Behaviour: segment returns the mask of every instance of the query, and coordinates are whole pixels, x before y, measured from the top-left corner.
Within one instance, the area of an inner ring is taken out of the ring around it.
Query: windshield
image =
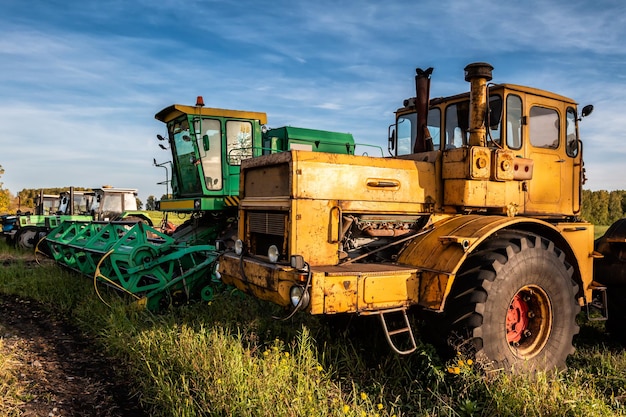
[[[410,113],[398,116],[397,123],[397,155],[405,155],[412,154],[413,152],[417,130],[417,113]],[[440,150],[440,112],[438,108],[434,108],[429,110],[427,123],[429,132],[431,136],[434,150]]]
[[[180,195],[197,195],[202,194],[202,189],[199,174],[197,167],[199,161],[195,151],[188,120],[186,115],[168,124],[169,135],[174,148],[173,154],[175,158],[174,164],[176,173],[175,177],[177,184],[172,183],[172,188],[180,190]]]

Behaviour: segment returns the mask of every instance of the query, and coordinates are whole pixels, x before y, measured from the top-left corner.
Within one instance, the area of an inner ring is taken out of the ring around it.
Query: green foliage
[[[11,197],[9,191],[0,188],[0,214],[9,212],[10,208],[11,201]]]
[[[5,213],[9,211],[10,201],[10,194],[8,190],[4,190],[3,188],[3,184],[4,183],[0,182],[0,213]],[[4,170],[0,164],[0,177],[4,174]]]
[[[146,201],[146,205],[145,209],[148,211],[151,211],[156,210],[156,201],[154,196],[153,195],[149,195]]]
[[[596,225],[609,225],[624,217],[626,205],[626,191],[621,190],[609,192],[605,190],[593,191],[587,190],[583,190],[583,198],[582,217],[586,220]]]

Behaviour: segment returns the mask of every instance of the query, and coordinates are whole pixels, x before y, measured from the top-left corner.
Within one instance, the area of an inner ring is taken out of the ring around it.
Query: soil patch
[[[3,348],[11,352],[19,360],[18,371],[19,382],[26,386],[25,403],[20,406],[23,416],[95,416],[99,417],[146,416],[139,406],[137,398],[130,397],[128,382],[122,381],[116,369],[114,362],[98,351],[94,343],[62,319],[51,314],[37,302],[13,296],[0,294],[0,336],[3,340]]]

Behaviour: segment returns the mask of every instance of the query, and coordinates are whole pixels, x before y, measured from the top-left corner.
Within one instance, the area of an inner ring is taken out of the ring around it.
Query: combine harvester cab
[[[169,235],[140,221],[129,222],[119,221],[65,222],[46,237],[54,259],[59,263],[94,278],[94,284],[105,283],[127,294],[152,310],[183,303],[193,299],[210,300],[221,283],[213,274],[213,265],[222,249],[233,246],[237,238],[237,213],[239,198],[239,174],[241,162],[247,159],[291,149],[350,154],[354,153],[355,143],[351,134],[290,127],[266,129],[267,118],[265,113],[204,107],[202,97],[198,97],[197,106],[173,105],[158,112],[155,118],[167,125],[168,137],[157,135],[160,147],[171,152],[171,160],[160,164],[154,159],[154,166],[166,169],[166,179],[158,184],[165,184],[167,197],[157,203],[157,208],[166,214],[173,213],[188,215],[188,220]]]

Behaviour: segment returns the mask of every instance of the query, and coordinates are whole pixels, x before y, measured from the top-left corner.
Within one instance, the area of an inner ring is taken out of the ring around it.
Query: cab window
[[[520,97],[516,95],[508,95],[506,101],[506,140],[508,148],[517,150],[521,148],[522,142],[522,101]]]
[[[560,130],[559,126],[559,116],[556,110],[539,106],[534,106],[530,109],[529,132],[530,144],[535,147],[541,148],[556,149],[559,145],[559,134]]]
[[[252,123],[247,121],[235,121],[231,120],[226,123],[228,162],[232,165],[241,165],[241,161],[252,157]]]
[[[486,122],[488,137],[488,141],[495,142],[499,146],[501,146],[501,130],[502,108],[502,98],[498,95],[491,95],[489,101],[489,112],[486,116]]]
[[[417,131],[417,113],[410,113],[398,117],[396,126],[397,138],[397,150],[396,155],[407,155],[413,153]],[[433,144],[433,150],[439,150],[441,141],[440,112],[440,108],[431,108],[428,113],[427,125]]]
[[[468,144],[469,130],[469,101],[463,101],[446,107],[445,140],[444,148],[446,149],[463,147],[462,146]]]
[[[578,146],[576,124],[576,120],[577,118],[575,110],[572,108],[568,108],[566,116],[566,152],[568,156],[573,157],[577,156],[579,151]]]

